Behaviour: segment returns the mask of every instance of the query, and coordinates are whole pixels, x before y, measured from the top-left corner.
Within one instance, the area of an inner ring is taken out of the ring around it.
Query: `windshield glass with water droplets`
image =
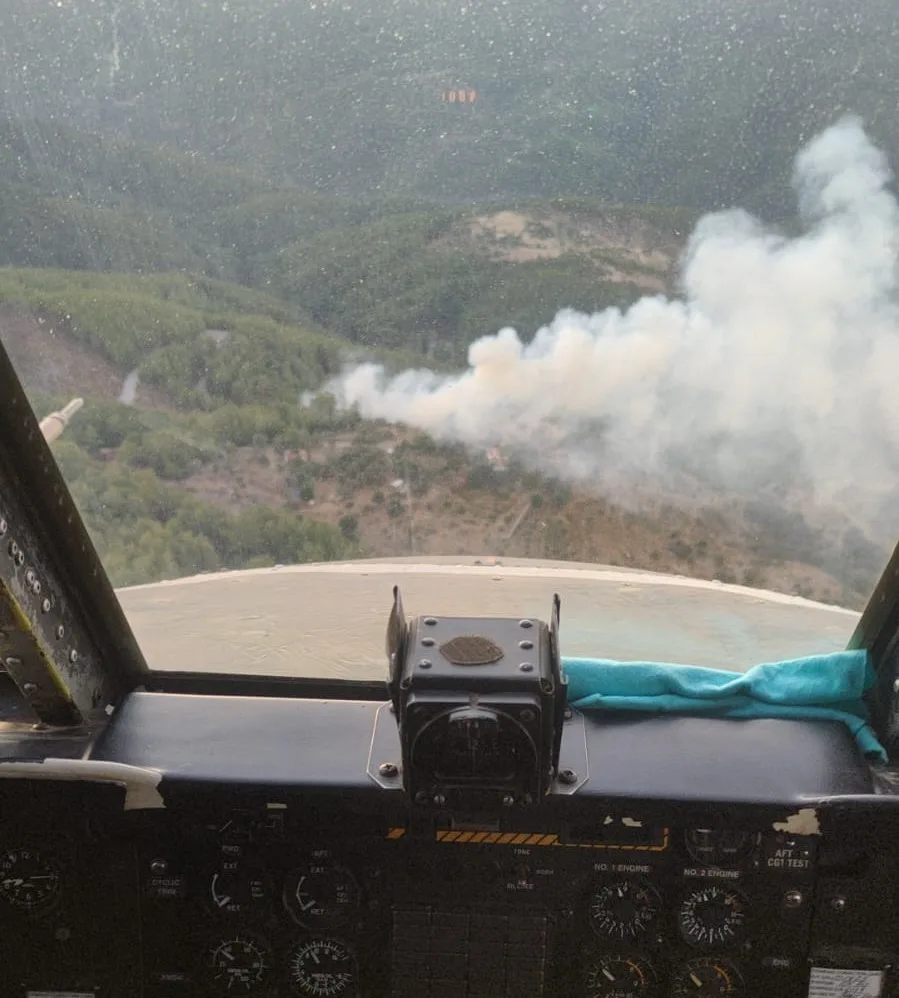
[[[898,213],[893,172],[899,163],[899,28],[892,0],[754,0],[504,0],[483,4],[429,0],[202,0],[5,0],[0,47],[0,335],[41,418],[52,415],[53,450],[114,584],[122,588],[226,570],[379,558],[444,556],[468,564],[544,559],[715,580],[859,610],[899,534]],[[497,612],[489,594],[470,612]]]

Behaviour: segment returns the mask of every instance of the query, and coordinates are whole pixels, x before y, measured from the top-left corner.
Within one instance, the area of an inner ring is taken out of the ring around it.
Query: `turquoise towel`
[[[568,698],[572,706],[582,710],[637,711],[690,714],[732,718],[775,718],[840,721],[848,726],[863,754],[872,761],[887,762],[887,755],[870,726],[868,712],[863,697],[876,678],[866,651],[849,651],[754,666],[743,674],[699,667],[657,663],[634,663],[595,659],[565,658],[562,664],[569,681]]]

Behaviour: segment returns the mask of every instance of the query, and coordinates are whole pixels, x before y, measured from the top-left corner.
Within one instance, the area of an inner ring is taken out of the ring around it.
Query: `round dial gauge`
[[[7,851],[0,856],[0,897],[14,908],[25,911],[35,911],[48,906],[57,900],[61,890],[61,875],[59,866],[54,859],[32,849],[22,848]]]
[[[232,845],[243,845],[251,840],[256,820],[252,813],[236,810],[230,812],[212,825],[218,838],[223,844]]]
[[[743,931],[745,920],[746,905],[742,895],[733,890],[716,885],[708,885],[692,891],[682,903],[678,912],[678,925],[685,940],[692,945],[704,946],[727,945],[737,940]]]
[[[264,907],[269,897],[268,884],[262,870],[239,862],[227,862],[211,877],[209,895],[213,910],[227,914],[247,914]]]
[[[659,914],[661,904],[659,896],[649,885],[637,880],[622,880],[597,886],[590,895],[589,908],[591,926],[600,937],[621,940],[635,939],[647,930]]]
[[[336,927],[344,924],[353,917],[358,909],[360,898],[359,888],[351,872],[342,865],[327,861],[308,864],[290,872],[284,887],[283,897],[285,906],[298,923],[308,928]]]
[[[737,998],[743,994],[743,981],[738,971],[730,961],[720,959],[709,958],[693,960],[674,972],[672,979],[671,993],[674,998],[685,998],[685,996],[696,996],[696,998],[712,998],[712,996],[731,996]]]
[[[600,957],[588,967],[585,977],[585,993],[588,998],[643,998],[654,993],[657,983],[657,977],[651,965],[644,959],[629,955],[610,954]]]
[[[209,950],[210,977],[213,985],[218,993],[232,995],[251,995],[257,993],[266,982],[271,965],[267,946],[259,940],[242,935],[237,937],[220,941]]]
[[[735,830],[693,829],[686,832],[685,843],[688,852],[693,860],[706,866],[724,866],[735,863],[747,853],[752,843],[751,835],[747,832]]]
[[[295,994],[312,998],[344,998],[355,993],[357,981],[357,971],[355,958],[349,948],[339,941],[332,939],[313,939],[296,946],[288,957],[288,980]]]

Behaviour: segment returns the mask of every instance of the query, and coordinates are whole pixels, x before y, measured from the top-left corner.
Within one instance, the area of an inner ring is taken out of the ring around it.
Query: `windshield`
[[[595,0],[495,0],[482,4],[436,0],[4,0],[0,52],[0,337],[45,425],[56,458],[153,667],[381,676],[383,631],[395,581],[412,589],[408,612],[548,614],[551,592],[563,595],[563,652],[729,665],[827,650],[845,645],[856,616],[802,604],[803,599],[856,611],[865,603],[899,533],[899,312],[897,306],[899,212],[891,169],[899,165],[899,28],[892,0]],[[289,571],[272,566],[440,557],[428,570]],[[260,573],[176,587],[128,588],[231,569]],[[214,635],[224,654],[202,664],[189,642]],[[728,585],[775,591],[778,599],[727,591]],[[339,652],[327,643],[335,632],[356,637]],[[541,583],[533,558],[557,563]],[[671,576],[702,580],[701,587],[671,587]]]

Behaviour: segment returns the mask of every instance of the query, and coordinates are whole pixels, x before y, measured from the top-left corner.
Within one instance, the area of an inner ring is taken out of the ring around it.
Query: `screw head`
[[[422,659],[419,663],[419,668],[426,670],[432,668],[432,662],[427,659]]]
[[[787,908],[794,909],[802,906],[804,902],[804,896],[801,891],[795,890],[790,890],[783,896],[783,905]]]
[[[571,769],[567,768],[559,771],[559,781],[564,784],[571,785],[577,782],[577,773]]]
[[[398,772],[398,768],[396,764],[392,762],[385,762],[379,765],[379,774],[386,777],[395,777]]]
[[[519,665],[519,671],[525,672],[525,673],[533,671],[533,664],[528,662],[524,662]]]
[[[23,684],[23,690],[26,695],[32,695],[36,693],[38,688],[36,684],[32,682],[27,682]],[[7,660],[8,663],[11,660]]]

